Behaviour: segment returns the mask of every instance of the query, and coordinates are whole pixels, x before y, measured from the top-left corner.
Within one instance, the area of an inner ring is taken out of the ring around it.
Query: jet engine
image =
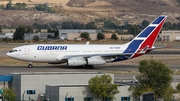
[[[89,65],[101,65],[106,63],[106,61],[100,56],[94,56],[87,59],[88,66]]]
[[[67,64],[67,65],[72,66],[77,66],[86,65],[87,61],[82,57],[76,57],[68,59]]]

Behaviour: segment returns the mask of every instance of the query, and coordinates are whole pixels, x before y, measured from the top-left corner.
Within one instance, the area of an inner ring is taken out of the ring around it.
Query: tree
[[[14,4],[16,5],[18,10],[26,10],[27,4],[25,3],[18,3]]]
[[[34,41],[39,41],[40,39],[38,35],[35,35],[33,38]]]
[[[85,29],[85,26],[82,22],[79,27],[79,29]]]
[[[81,26],[82,26],[81,23],[77,22],[72,22],[73,29],[82,29]]]
[[[136,25],[130,25],[130,27],[128,28],[128,32],[129,34],[138,35],[136,34],[140,33],[140,26]]]
[[[105,21],[104,24],[104,28],[112,29],[116,29],[117,26],[114,22],[110,21]]]
[[[9,101],[15,101],[16,100],[16,96],[15,91],[14,89],[6,88],[4,88],[3,91],[2,95],[4,99],[8,100]]]
[[[31,26],[26,26],[26,33],[33,33],[33,27]]]
[[[92,78],[88,81],[89,83],[89,89],[90,91],[93,95],[94,96],[102,100],[102,101],[106,101],[108,99],[113,99],[115,94],[119,93],[118,88],[117,89],[118,85],[117,84],[113,84],[112,81],[112,79],[110,75],[107,75],[105,74],[101,76],[96,76]]]
[[[55,10],[49,7],[47,3],[43,4],[40,4],[35,6],[35,9],[39,11],[42,11],[50,13],[55,13]]]
[[[112,34],[111,37],[111,39],[118,40],[118,38],[116,34]]]
[[[97,39],[100,40],[105,38],[104,34],[99,32],[97,35]]]
[[[149,22],[147,20],[143,20],[142,22],[141,29],[143,29],[149,25]]]
[[[82,32],[80,35],[81,38],[85,38],[85,39],[89,40],[90,36],[89,38],[89,33],[87,32]]]
[[[165,30],[172,29],[172,26],[170,22],[165,22],[163,27]]]
[[[1,10],[5,9],[4,5],[2,3],[0,6],[0,9],[3,9]]]
[[[180,82],[176,87],[177,91],[180,92]]]
[[[23,40],[24,35],[26,31],[26,27],[23,25],[19,25],[16,29],[15,34],[14,32],[13,40]]]
[[[48,6],[47,4],[38,4],[40,5],[36,5],[35,8],[35,9],[39,11],[43,11],[47,10]]]
[[[131,86],[129,90],[133,92],[133,96],[137,98],[141,97],[139,96],[146,92],[151,92],[152,90],[155,94],[155,98],[163,98],[164,100],[165,101],[170,101],[171,97],[172,98],[174,90],[173,89],[171,86],[172,76],[171,77],[172,71],[167,65],[166,65],[161,62],[157,61],[150,59],[152,60],[146,60],[140,61],[138,68],[140,75],[137,76],[137,80],[138,80],[140,84],[136,86]]]
[[[68,22],[62,22],[61,27],[64,29],[86,29],[84,28],[88,26],[89,29],[93,27],[93,26],[94,25],[90,23],[86,24],[86,26],[82,23],[70,21]],[[57,26],[57,25],[56,24],[56,26]],[[93,28],[93,29],[94,29],[95,28]]]
[[[62,24],[62,28],[65,29],[73,29],[73,26],[71,22],[63,22]]]
[[[95,22],[90,22],[85,25],[86,29],[96,29],[96,27]]]
[[[59,31],[58,30],[54,30],[48,29],[47,32],[50,33],[54,33],[54,38],[58,38],[59,34]],[[51,36],[51,38],[52,38],[52,37]]]
[[[6,6],[6,9],[9,10],[12,8],[12,3],[13,2],[9,1]]]

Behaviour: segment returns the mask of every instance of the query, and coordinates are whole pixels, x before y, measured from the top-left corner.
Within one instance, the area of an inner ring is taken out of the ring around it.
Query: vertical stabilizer
[[[168,16],[162,15],[160,16],[159,16],[150,24],[141,32],[131,41],[128,44],[128,48],[123,52],[126,53],[133,53],[135,54],[131,56],[133,57],[137,57],[137,53],[136,55],[137,52],[142,50],[146,48],[146,47],[151,48],[153,47],[151,46],[153,46],[160,31],[167,17]]]

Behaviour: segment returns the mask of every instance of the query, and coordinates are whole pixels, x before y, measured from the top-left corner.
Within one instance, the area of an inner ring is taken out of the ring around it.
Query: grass
[[[6,56],[4,56],[0,58],[0,66],[17,66],[24,65],[26,63],[21,61],[20,61],[10,58]],[[26,64],[27,66],[27,63]]]
[[[26,62],[14,59],[11,58],[6,56],[1,56],[0,59],[0,66],[27,66],[28,64],[28,62]],[[33,63],[33,65],[40,66],[46,66],[51,64],[45,63]]]
[[[8,51],[12,49],[14,47],[10,46],[12,47],[1,47],[0,50],[7,50]]]

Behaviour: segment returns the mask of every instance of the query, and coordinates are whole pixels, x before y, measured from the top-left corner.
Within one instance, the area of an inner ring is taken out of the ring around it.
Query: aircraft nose
[[[13,53],[8,52],[5,54],[9,57],[13,57],[12,54]]]
[[[10,53],[8,52],[5,54],[10,57]]]

